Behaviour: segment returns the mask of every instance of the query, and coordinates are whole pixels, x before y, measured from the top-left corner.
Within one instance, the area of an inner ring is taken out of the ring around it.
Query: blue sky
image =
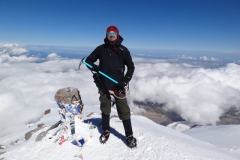
[[[240,53],[240,0],[145,0],[131,1],[124,0],[120,1],[90,0],[4,0],[0,0],[0,43],[14,43],[26,45],[48,45],[81,46],[96,46],[102,44],[105,36],[106,28],[110,25],[115,25],[120,29],[120,34],[124,39],[123,45],[132,48],[178,50],[211,51]]]

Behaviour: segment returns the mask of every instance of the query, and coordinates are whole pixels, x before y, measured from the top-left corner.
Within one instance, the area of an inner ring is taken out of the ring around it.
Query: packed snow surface
[[[75,160],[79,159],[90,160],[140,160],[191,160],[235,160],[240,159],[240,154],[237,150],[227,149],[224,145],[229,138],[231,138],[231,142],[239,139],[240,126],[229,126],[228,130],[235,129],[234,137],[227,136],[224,142],[224,136],[222,136],[222,145],[215,143],[215,145],[205,141],[202,141],[192,137],[191,130],[185,131],[188,135],[160,125],[142,116],[136,115],[131,116],[134,135],[137,140],[137,148],[132,149],[128,148],[125,142],[125,136],[122,122],[119,119],[115,108],[112,108],[110,123],[111,127],[111,134],[106,144],[100,144],[99,139],[101,131],[101,116],[99,106],[84,106],[83,115],[82,113],[83,120],[82,124],[78,124],[78,129],[87,125],[96,125],[96,129],[83,130],[85,135],[90,135],[84,139],[87,139],[83,147],[79,147],[72,144],[70,140],[65,142],[61,145],[54,143],[54,138],[49,139],[54,130],[49,133],[42,141],[35,142],[35,139],[39,133],[48,129],[52,125],[57,122],[60,118],[57,112],[57,107],[51,108],[51,112],[29,127],[22,131],[0,138],[0,144],[6,146],[7,148],[0,152],[6,151],[5,153],[0,155],[0,159],[9,160],[56,160]],[[36,132],[27,142],[24,138],[25,133],[30,130],[36,128],[37,124],[40,124],[43,123],[47,126]],[[211,134],[210,140],[215,134],[219,135],[215,128],[210,132],[211,128],[208,129]],[[18,140],[15,145],[10,145],[10,142]],[[80,135],[74,135],[81,137],[81,133],[76,133]],[[205,133],[205,137],[210,136]],[[197,131],[201,134],[201,130]]]

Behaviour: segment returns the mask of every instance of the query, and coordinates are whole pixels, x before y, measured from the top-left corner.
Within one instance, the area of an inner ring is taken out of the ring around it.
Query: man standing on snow
[[[136,142],[136,138],[133,137],[133,133],[132,128],[130,116],[130,109],[127,103],[126,98],[119,98],[122,96],[124,97],[126,93],[125,89],[132,77],[135,68],[130,53],[126,47],[122,45],[123,38],[119,34],[119,29],[115,26],[108,26],[106,33],[106,37],[104,40],[105,43],[99,46],[87,57],[86,62],[92,65],[92,70],[96,72],[101,71],[109,76],[118,82],[118,85],[102,76],[99,76],[100,104],[100,108],[102,112],[102,126],[103,132],[100,137],[100,142],[105,144],[108,139],[110,134],[110,124],[109,126],[111,107],[111,99],[110,94],[115,93],[120,93],[119,95],[120,97],[114,97],[116,103],[118,115],[123,124],[125,130],[126,140],[129,147],[133,148],[137,146]],[[99,60],[99,67],[93,63]],[[125,68],[125,64],[127,67],[127,71],[125,75],[124,74]]]

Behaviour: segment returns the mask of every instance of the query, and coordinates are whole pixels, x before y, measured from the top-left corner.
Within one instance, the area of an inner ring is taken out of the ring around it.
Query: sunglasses
[[[118,34],[115,32],[108,32],[107,35],[110,36],[116,36]]]

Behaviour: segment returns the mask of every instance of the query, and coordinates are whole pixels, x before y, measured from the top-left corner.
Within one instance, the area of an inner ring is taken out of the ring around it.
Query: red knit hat
[[[119,31],[117,27],[115,26],[109,26],[107,29],[106,33],[111,32],[109,31],[113,31],[117,33],[117,41],[119,38]]]
[[[118,33],[116,34],[119,34],[119,31],[117,27],[115,26],[110,26],[107,28],[107,32],[113,31]]]

